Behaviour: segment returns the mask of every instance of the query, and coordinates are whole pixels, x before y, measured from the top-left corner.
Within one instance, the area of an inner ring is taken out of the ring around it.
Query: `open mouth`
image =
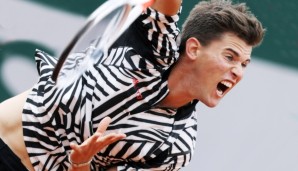
[[[223,95],[228,89],[232,87],[232,83],[227,81],[222,81],[218,83],[217,87],[217,91],[219,95]]]

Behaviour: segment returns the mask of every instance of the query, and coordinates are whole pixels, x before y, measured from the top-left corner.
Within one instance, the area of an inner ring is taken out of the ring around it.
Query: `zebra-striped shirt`
[[[53,69],[57,63],[57,59],[37,49],[35,57],[40,78],[27,99],[22,115],[24,136],[26,147],[35,170],[66,170],[70,165],[67,157],[70,151],[69,143],[74,142],[80,144],[96,130],[100,121],[107,116],[112,117],[112,122],[108,128],[107,133],[120,132],[127,134],[126,138],[108,146],[95,155],[91,164],[92,170],[100,170],[100,168],[117,165],[118,170],[134,170],[138,169],[147,170],[176,170],[188,164],[193,153],[196,139],[196,118],[195,109],[196,101],[178,109],[163,108],[156,106],[169,92],[167,85],[167,75],[170,67],[178,58],[176,39],[179,32],[177,25],[179,14],[169,17],[148,8],[119,39],[111,48],[106,58],[102,59],[89,69],[71,85],[64,89],[57,88],[51,77]],[[76,54],[79,56],[85,54]]]

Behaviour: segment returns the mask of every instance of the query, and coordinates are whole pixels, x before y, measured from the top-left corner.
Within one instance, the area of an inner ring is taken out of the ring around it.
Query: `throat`
[[[178,97],[170,93],[163,99],[163,100],[159,102],[157,106],[162,107],[176,109],[185,105],[191,102],[194,99],[190,99],[183,97]]]

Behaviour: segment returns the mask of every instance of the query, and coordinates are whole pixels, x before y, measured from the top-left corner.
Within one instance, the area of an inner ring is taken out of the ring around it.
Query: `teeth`
[[[217,90],[217,92],[219,95],[223,95],[223,91],[221,90]]]
[[[232,83],[227,81],[222,81],[221,84],[223,84],[229,88],[233,87],[232,86]]]

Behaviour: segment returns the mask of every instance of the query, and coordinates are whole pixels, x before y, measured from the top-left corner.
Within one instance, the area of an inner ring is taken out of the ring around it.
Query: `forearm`
[[[155,0],[152,6],[151,7],[156,10],[166,15],[171,16],[177,14],[178,10],[179,11],[182,1],[183,0]]]

